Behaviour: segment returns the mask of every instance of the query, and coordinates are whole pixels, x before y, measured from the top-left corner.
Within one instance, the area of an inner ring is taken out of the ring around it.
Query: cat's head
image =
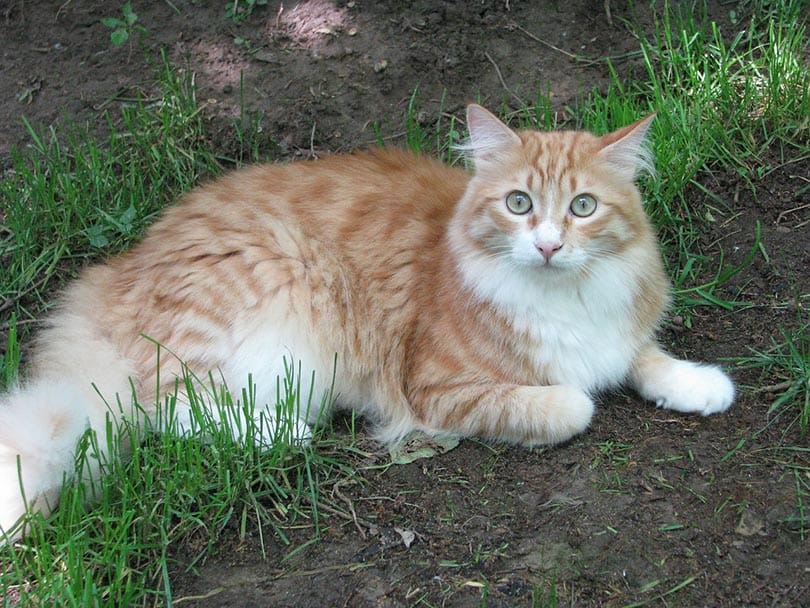
[[[481,106],[471,104],[466,111],[470,140],[463,148],[470,156],[476,171],[457,209],[454,221],[456,247],[473,248],[469,253],[503,261],[550,276],[593,271],[596,262],[620,256],[640,240],[649,243],[650,227],[634,181],[640,172],[652,170],[650,155],[643,142],[653,116],[600,137],[581,131],[513,131]]]

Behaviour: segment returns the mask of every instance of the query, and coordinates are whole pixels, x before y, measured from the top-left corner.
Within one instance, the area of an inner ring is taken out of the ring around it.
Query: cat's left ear
[[[478,104],[470,104],[467,108],[466,117],[470,137],[469,142],[458,147],[461,150],[470,152],[476,168],[480,168],[485,165],[497,161],[502,158],[504,154],[515,147],[521,145],[521,141],[517,134],[490,112]]]
[[[624,177],[631,181],[644,172],[654,176],[654,156],[652,150],[646,145],[646,134],[656,114],[652,114],[632,124],[602,136],[600,140],[603,146],[598,155],[604,159]]]

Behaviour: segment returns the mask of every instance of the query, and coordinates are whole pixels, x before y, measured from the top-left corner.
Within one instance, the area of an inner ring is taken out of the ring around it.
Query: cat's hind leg
[[[236,392],[229,385],[211,386],[197,386],[193,388],[193,396],[189,396],[188,389],[179,391],[170,412],[159,410],[164,420],[157,419],[155,427],[158,431],[171,430],[182,435],[210,439],[212,433],[225,432],[230,439],[238,443],[243,443],[249,439],[263,450],[268,450],[278,443],[305,446],[310,444],[313,435],[312,428],[308,423],[305,416],[300,415],[296,406],[282,399],[262,402],[253,389],[245,387]]]
[[[300,345],[296,352],[305,355],[300,358],[294,356],[286,345],[277,344],[266,352],[251,352],[253,346],[246,342],[240,351],[240,357],[233,357],[220,370],[222,382],[231,390],[232,407],[222,407],[209,398],[207,409],[217,418],[216,422],[230,428],[231,434],[236,440],[243,440],[247,429],[252,427],[254,437],[262,446],[269,447],[278,442],[294,445],[309,445],[313,436],[313,428],[328,417],[332,402],[335,368],[329,366],[327,357],[317,357]]]
[[[696,413],[707,415],[722,412],[728,409],[734,401],[735,389],[732,381],[719,367],[676,359],[666,353],[656,343],[649,343],[639,351],[630,373],[630,382],[634,389],[644,398],[654,402],[660,407],[686,413]]]

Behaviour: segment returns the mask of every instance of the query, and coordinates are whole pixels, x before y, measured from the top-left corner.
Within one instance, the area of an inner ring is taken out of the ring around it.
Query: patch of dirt
[[[265,558],[255,529],[240,544],[226,533],[219,549],[192,573],[183,568],[187,548],[175,548],[174,597],[187,606],[481,606],[529,606],[546,596],[553,582],[559,604],[616,606],[655,598],[685,606],[794,606],[810,604],[810,551],[790,520],[798,507],[791,457],[772,448],[803,443],[794,427],[783,437],[784,423],[766,428],[772,395],[744,389],[729,414],[708,418],[675,416],[622,393],[603,397],[592,429],[564,446],[534,451],[467,441],[443,456],[383,469],[368,466],[383,461],[373,445],[356,464],[358,479],[339,488],[339,498],[358,521],[326,513],[324,537],[285,559],[292,549],[264,530]],[[0,8],[1,57],[0,158],[27,141],[20,116],[47,125],[75,119],[103,129],[100,112],[138,94],[151,95],[155,70],[145,58],[164,47],[173,63],[194,72],[201,102],[220,151],[226,156],[238,149],[232,125],[244,108],[262,122],[262,150],[274,158],[291,158],[360,147],[376,142],[375,123],[385,139],[401,143],[401,130],[413,90],[419,89],[421,120],[431,124],[444,115],[461,116],[465,102],[478,99],[493,109],[517,107],[518,100],[532,101],[536,91],[550,91],[557,110],[607,81],[605,64],[575,61],[571,57],[621,56],[638,46],[621,21],[626,18],[649,29],[654,21],[646,2],[633,13],[621,2],[400,1],[271,1],[239,25],[224,17],[224,3],[136,0],[133,7],[147,33],[143,45],[113,47],[101,17],[117,16],[118,6],[81,0],[28,2],[10,0]],[[711,205],[715,221],[706,226],[705,251],[739,264],[753,245],[754,225],[761,222],[763,254],[725,287],[725,294],[754,304],[732,314],[717,308],[698,309],[688,330],[672,322],[661,336],[675,354],[711,361],[768,348],[780,325],[796,326],[798,295],[810,292],[808,230],[807,160],[782,166],[774,152],[773,168],[750,189],[739,175],[717,174],[703,178],[714,199],[695,189],[688,194],[696,207]],[[727,25],[728,2],[710,5],[713,18]],[[750,371],[736,371],[740,384],[768,383]],[[289,531],[295,548],[312,538],[309,530]],[[632,67],[629,60],[616,60],[620,71]]]

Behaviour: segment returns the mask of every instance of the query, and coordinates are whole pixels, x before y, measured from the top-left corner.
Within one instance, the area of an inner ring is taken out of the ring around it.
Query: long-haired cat
[[[259,166],[239,171],[190,193],[153,225],[142,242],[124,255],[88,269],[67,290],[36,340],[26,380],[0,400],[0,529],[10,531],[27,506],[47,513],[52,509],[64,478],[72,473],[77,442],[87,429],[103,430],[108,416],[127,416],[134,394],[147,416],[153,415],[164,393],[174,391],[185,366],[202,379],[211,371],[238,395],[250,376],[255,386],[257,416],[272,416],[277,382],[288,361],[301,361],[304,378],[314,371],[314,403],[334,385],[331,407],[354,408],[371,420],[378,439],[391,442],[416,429],[532,445],[560,443],[587,428],[594,412],[594,394],[626,382],[660,407],[709,415],[727,409],[734,399],[734,385],[719,368],[673,359],[657,345],[654,334],[668,300],[668,285],[655,236],[634,181],[652,163],[644,142],[652,117],[600,137],[584,132],[514,132],[481,106],[470,105],[466,114],[470,137],[466,146],[475,174],[409,153],[386,150],[276,166]],[[323,412],[315,407],[299,425],[302,437]],[[162,358],[158,377],[155,342],[177,356]]]

